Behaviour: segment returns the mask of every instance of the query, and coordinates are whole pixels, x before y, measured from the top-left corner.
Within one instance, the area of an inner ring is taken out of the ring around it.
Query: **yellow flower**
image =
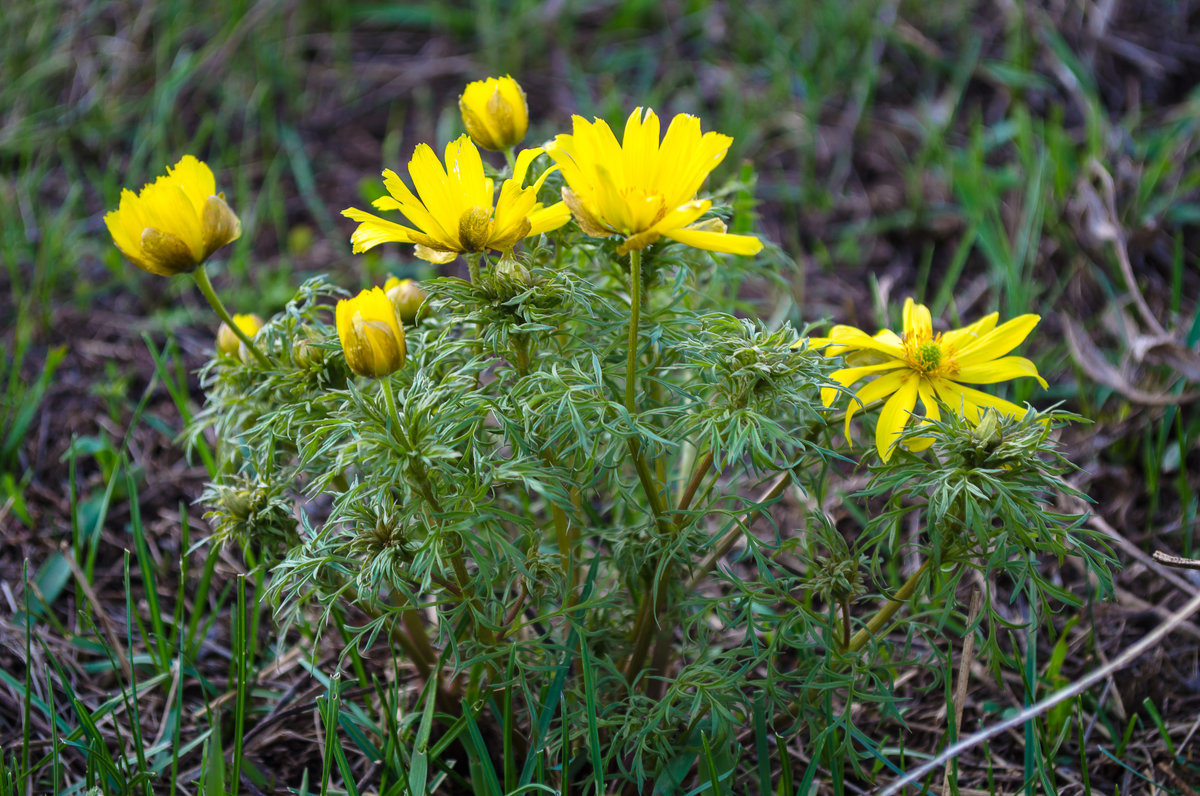
[[[178,163],[168,169],[168,174],[147,185],[137,194],[123,188],[118,209],[105,214],[105,222],[118,248],[138,267],[155,274],[167,276],[191,272],[221,247],[237,239],[241,233],[240,221],[215,189],[215,181],[209,166],[190,155],[185,155]]]
[[[519,84],[510,75],[469,83],[460,97],[459,104],[465,128],[470,136],[478,146],[491,151],[500,151],[512,148],[524,138],[528,127],[528,113],[525,95]]]
[[[242,356],[242,350],[243,344],[228,324],[221,322],[216,337],[216,347],[218,354],[230,357],[239,357],[244,360],[248,357]],[[234,314],[232,319],[238,328],[248,337],[253,338],[264,324],[263,319],[256,314]]]
[[[347,363],[356,374],[374,378],[386,376],[403,366],[406,354],[405,336],[392,303],[381,288],[375,287],[368,290],[363,290],[353,299],[339,300],[336,306],[336,325]]]
[[[521,187],[532,162],[544,150],[537,148],[524,150],[517,156],[512,178],[505,181],[494,201],[493,181],[486,177],[478,150],[465,134],[445,147],[445,168],[431,148],[423,143],[417,146],[408,169],[416,191],[415,195],[391,169],[383,172],[384,184],[390,194],[374,201],[376,210],[399,210],[416,228],[404,226],[354,208],[343,211],[343,215],[361,223],[351,237],[355,254],[389,241],[416,244],[415,255],[432,263],[449,263],[461,252],[509,251],[521,239],[561,227],[570,219],[570,212],[562,202],[543,208],[537,201],[537,193],[552,168],[542,173],[531,187]]]
[[[763,244],[753,236],[725,234],[725,225],[717,219],[694,223],[711,208],[711,201],[694,198],[708,175],[723,159],[733,139],[711,131],[702,135],[699,118],[682,113],[673,119],[660,145],[660,123],[653,110],[637,108],[628,118],[620,144],[606,122],[573,117],[573,134],[559,134],[547,148],[547,153],[558,164],[567,183],[562,195],[585,234],[598,237],[618,235],[626,238],[618,253],[645,248],[664,236],[696,248],[745,255],[757,254]]]
[[[392,303],[401,322],[410,325],[415,323],[419,316],[424,317],[423,305],[428,295],[415,280],[409,279],[401,280],[395,277],[391,277],[384,283],[384,290]]]
[[[938,400],[976,424],[986,407],[1011,416],[1023,416],[1026,409],[961,383],[990,384],[1022,377],[1035,377],[1044,389],[1048,385],[1028,358],[1005,355],[1023,342],[1041,318],[1028,313],[997,326],[998,313],[993,313],[969,326],[934,335],[929,309],[909,299],[904,304],[902,335],[884,329],[872,336],[851,326],[834,326],[828,338],[809,340],[810,347],[824,345],[826,355],[845,354],[849,367],[832,372],[831,379],[846,388],[866,376],[879,376],[858,389],[846,412],[846,437],[853,414],[870,403],[890,396],[883,406],[876,428],[876,446],[882,459],[887,461],[919,398],[926,417],[940,419]],[[933,441],[929,438],[917,438],[906,443],[913,450],[923,450]],[[822,392],[823,404],[830,406],[838,390],[827,387]]]

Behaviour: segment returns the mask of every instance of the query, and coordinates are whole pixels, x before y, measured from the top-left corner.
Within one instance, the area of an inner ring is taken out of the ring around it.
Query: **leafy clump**
[[[733,312],[742,283],[769,284],[780,277],[755,236],[728,233],[749,223],[697,192],[730,143],[689,116],[675,117],[661,141],[657,116],[639,109],[630,115],[622,145],[603,122],[581,121],[545,149],[513,151],[525,129],[510,118],[521,94],[506,83],[501,100],[463,99],[477,126],[509,156],[499,193],[468,136],[453,141],[442,158],[422,144],[409,166],[416,195],[391,171],[375,209],[399,212],[410,226],[352,208],[357,251],[397,241],[432,263],[466,259],[469,280],[446,275],[415,286],[366,289],[353,298],[321,277],[304,283],[286,309],[257,328],[228,325],[227,351],[203,370],[207,402],[188,432],[219,441],[219,473],[203,497],[216,543],[236,544],[263,573],[279,620],[324,630],[335,621],[350,646],[386,637],[397,667],[412,667],[445,733],[502,732],[505,770],[567,790],[573,782],[685,789],[699,759],[715,777],[743,778],[739,731],[752,725],[763,754],[768,733],[803,735],[815,759],[872,776],[847,740],[867,713],[903,714],[891,687],[898,665],[935,665],[951,651],[943,630],[962,611],[955,588],[965,572],[1009,576],[1038,600],[1076,600],[1040,572],[1038,556],[1080,555],[1107,588],[1109,557],[1076,516],[1055,510],[1071,466],[1055,450],[1053,430],[1071,416],[1024,409],[957,384],[973,374],[986,383],[1038,373],[1032,363],[1005,355],[1037,324],[1034,315],[997,327],[997,316],[934,338],[928,309],[907,302],[904,335],[835,327],[826,339]],[[884,398],[866,488],[839,498],[855,452],[837,440],[853,414]],[[467,772],[443,763],[455,777],[483,777],[492,753],[481,741],[469,746]],[[913,552],[921,560],[898,586],[888,574]],[[229,318],[199,265],[195,278],[219,314]],[[988,642],[996,648],[1000,614],[988,610]],[[837,523],[834,506],[862,521]],[[872,378],[847,399],[843,387]],[[908,422],[918,399],[926,418]],[[746,191],[734,182],[716,197]]]

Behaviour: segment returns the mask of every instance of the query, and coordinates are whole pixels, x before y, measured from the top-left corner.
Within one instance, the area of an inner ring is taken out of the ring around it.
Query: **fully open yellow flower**
[[[398,321],[395,307],[381,288],[376,287],[364,290],[352,299],[338,301],[335,313],[336,325],[347,363],[352,371],[360,375],[375,378],[386,376],[403,366],[406,354],[406,344],[403,329]]]
[[[562,195],[585,234],[598,237],[617,235],[625,237],[618,253],[646,248],[663,236],[700,249],[744,255],[758,253],[763,244],[753,236],[725,234],[725,225],[718,218],[696,223],[711,207],[711,201],[694,198],[708,175],[723,159],[733,138],[711,131],[702,135],[699,118],[681,113],[672,120],[660,144],[660,122],[653,110],[637,108],[628,118],[621,143],[602,119],[591,122],[575,115],[572,134],[559,134],[547,148],[548,155],[558,164],[567,183]]]
[[[490,151],[502,151],[516,146],[525,136],[528,126],[528,113],[525,95],[519,84],[510,76],[470,82],[460,97],[459,105],[466,131],[477,145]]]
[[[416,244],[415,255],[433,263],[449,263],[461,252],[507,251],[524,238],[561,227],[570,219],[570,212],[562,202],[543,208],[537,201],[537,192],[552,169],[545,170],[530,187],[522,187],[531,163],[543,150],[539,148],[523,150],[516,159],[512,178],[504,182],[496,199],[492,180],[486,177],[478,150],[465,134],[446,146],[444,167],[429,145],[418,144],[408,167],[415,190],[415,195],[391,169],[383,172],[384,184],[390,194],[374,201],[376,210],[399,210],[414,226],[407,227],[354,208],[343,211],[343,215],[360,222],[351,239],[356,254],[388,241]]]
[[[920,399],[926,417],[940,419],[938,401],[976,423],[987,407],[1010,416],[1022,416],[1026,409],[961,383],[990,384],[1021,377],[1035,377],[1044,389],[1048,385],[1028,358],[1005,355],[1023,342],[1041,318],[1028,313],[997,326],[998,313],[991,314],[966,327],[934,335],[929,309],[908,299],[904,305],[902,334],[883,329],[873,336],[851,326],[834,326],[828,338],[809,341],[811,346],[825,344],[826,355],[844,354],[849,366],[831,373],[832,380],[847,387],[868,376],[879,376],[857,390],[846,412],[846,433],[848,438],[850,420],[860,408],[886,397],[876,428],[876,448],[885,462]],[[922,450],[933,441],[929,438],[916,438],[907,443],[912,450]],[[838,392],[832,387],[822,391],[823,403],[829,407]]]
[[[105,222],[118,248],[137,266],[156,275],[170,276],[193,271],[219,248],[237,239],[241,233],[241,222],[216,191],[214,177],[208,166],[191,155],[185,155],[178,163],[168,169],[168,174],[147,185],[138,194],[123,188],[118,209],[105,214]]]

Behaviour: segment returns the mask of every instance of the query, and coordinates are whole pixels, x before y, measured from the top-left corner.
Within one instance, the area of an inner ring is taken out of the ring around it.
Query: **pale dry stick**
[[[1129,556],[1153,571],[1179,589],[1186,595],[1190,595],[1196,592],[1196,586],[1190,583],[1173,572],[1161,566],[1155,566],[1155,559],[1147,555],[1140,549],[1121,534],[1099,515],[1091,514],[1088,520],[1088,524],[1109,536]],[[1080,502],[1080,507],[1087,510]]]
[[[116,628],[108,614],[102,606],[98,598],[88,581],[86,575],[75,560],[72,552],[65,543],[60,546],[60,551],[86,598],[92,606],[95,615],[99,620],[109,641],[110,648],[117,659],[123,674],[127,680],[132,678],[132,669],[117,635]],[[31,583],[29,587],[37,589],[35,585]]]
[[[1200,796],[1195,789],[1189,786],[1189,784],[1179,777],[1165,761],[1159,761],[1157,768],[1167,776],[1185,796]]]
[[[1195,570],[1200,570],[1200,559],[1196,559],[1186,558],[1169,554],[1162,551],[1156,550],[1153,554],[1153,560],[1166,565],[1184,569]]]
[[[971,667],[974,657],[975,634],[969,631],[964,640],[958,673],[954,691],[954,738],[960,734]],[[982,591],[977,584],[972,591],[967,627],[973,627],[979,615],[982,605]],[[945,767],[942,786],[942,793],[950,793],[949,784],[953,761],[948,761]]]
[[[163,703],[162,720],[155,736],[148,748],[157,747],[164,737],[169,725],[170,709],[181,687],[182,672],[181,657],[176,657],[172,664],[173,675],[168,692]]]
[[[1200,608],[1200,592],[1168,619],[1106,665],[1068,686],[1053,693],[1008,719],[967,737],[947,748],[933,758],[878,792],[876,796],[892,796],[901,792],[904,787],[915,783],[961,753],[999,734],[1013,729],[1027,722],[1053,707],[1085,691],[1093,685],[1129,665],[1136,659],[1157,644]]]

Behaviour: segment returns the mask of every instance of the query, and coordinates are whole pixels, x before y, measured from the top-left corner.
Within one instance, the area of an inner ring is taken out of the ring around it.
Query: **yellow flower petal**
[[[860,410],[898,390],[913,374],[907,370],[897,370],[886,374],[860,388],[849,402],[846,413],[845,424],[845,436],[849,439],[850,422],[856,413]]]
[[[353,208],[343,210],[342,215],[360,223],[352,235],[351,239],[354,253],[364,252],[384,242],[412,242],[412,235],[417,231]]]
[[[1000,313],[994,312],[966,327],[947,332],[943,335],[942,339],[945,346],[958,350],[970,344],[995,328]]]
[[[746,256],[757,254],[763,247],[762,242],[754,236],[717,233],[687,228],[683,228],[663,233],[666,237],[695,248],[724,253]]]
[[[977,390],[955,383],[946,379],[939,379],[932,382],[939,397],[951,410],[957,412],[972,422],[979,422],[982,408],[992,408],[1005,415],[1016,417],[1023,417],[1027,409],[1005,400]]]
[[[1036,378],[1044,390],[1048,386],[1047,382],[1040,376],[1034,363],[1024,357],[1009,356],[983,363],[960,368],[952,377],[956,381],[983,384],[1000,382],[1022,377]]]
[[[1040,315],[1027,314],[1015,318],[1000,325],[981,337],[975,342],[965,346],[957,352],[957,362],[962,367],[983,363],[1003,356],[1021,344],[1040,320]]]
[[[846,388],[865,376],[887,370],[892,370],[902,367],[904,363],[898,360],[861,367],[839,369],[830,374],[830,379]],[[821,392],[823,404],[827,407],[831,405],[839,391],[831,387],[824,387]]]
[[[873,337],[856,328],[842,325],[837,325],[830,330],[830,339],[839,349],[826,351],[831,355],[843,353],[848,349],[865,349],[879,352],[900,359],[904,357],[904,350],[901,341],[890,331],[886,337],[881,333]]]
[[[921,403],[924,416],[934,420],[940,420],[941,414],[932,385],[927,379],[920,379],[918,383],[918,397]],[[934,438],[929,436],[911,438],[905,441],[906,447],[915,452],[919,452],[927,449],[932,445]]]
[[[906,336],[919,338],[924,340],[932,338],[932,320],[928,308],[924,305],[915,303],[911,298],[907,298],[903,310],[903,326]]]
[[[920,379],[911,373],[899,374],[902,379],[900,386],[885,403],[878,418],[876,429],[876,446],[881,458],[885,463],[890,458],[896,439],[907,423],[915,406],[918,393],[918,384]]]
[[[530,229],[528,236],[534,236],[560,228],[569,222],[571,218],[571,212],[565,202],[558,202],[544,208],[537,208],[529,214]]]

